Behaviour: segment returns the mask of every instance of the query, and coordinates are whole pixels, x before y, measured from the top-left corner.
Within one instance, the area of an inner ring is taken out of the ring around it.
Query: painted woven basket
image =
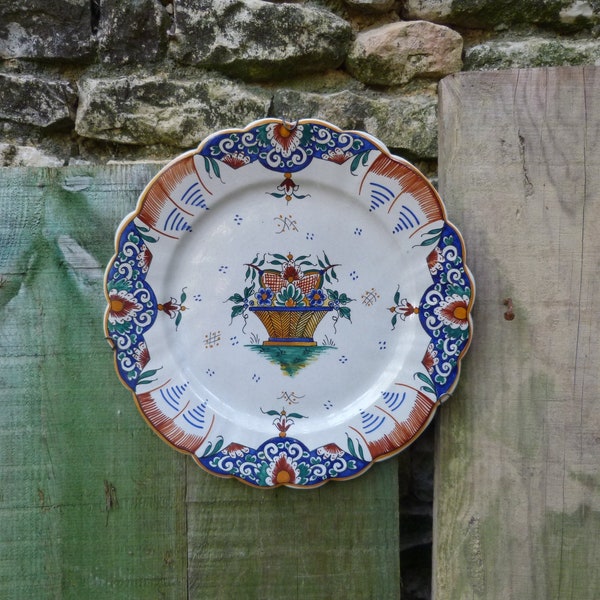
[[[265,327],[269,335],[269,340],[263,342],[264,345],[303,346],[315,346],[314,333],[317,327],[327,312],[334,309],[331,307],[250,307],[250,311],[256,315]]]

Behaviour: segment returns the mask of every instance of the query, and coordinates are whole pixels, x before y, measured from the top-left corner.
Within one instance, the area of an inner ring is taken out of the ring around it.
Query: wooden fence
[[[145,166],[0,169],[0,598],[12,599],[254,599],[393,600],[400,599],[398,458],[380,464],[356,480],[305,491],[285,489],[261,491],[209,475],[159,440],[140,417],[130,396],[114,375],[112,351],[103,336],[103,271],[113,252],[114,231],[156,169]],[[440,184],[450,215],[464,235],[477,286],[475,338],[454,397],[439,411],[437,440],[433,586],[436,599],[585,600],[600,597],[600,488],[600,433],[598,367],[600,312],[594,302],[600,289],[596,268],[600,247],[600,68],[570,68],[454,75],[441,83]]]
[[[477,289],[474,339],[456,396],[441,410],[436,458],[434,557],[435,599],[593,600],[600,597],[600,414],[599,351],[600,326],[598,260],[600,253],[600,69],[584,67],[462,74],[443,80],[440,91],[440,186],[454,220],[468,241],[467,261],[474,272]]]

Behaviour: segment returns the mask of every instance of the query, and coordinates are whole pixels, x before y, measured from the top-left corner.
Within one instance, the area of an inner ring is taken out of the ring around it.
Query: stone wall
[[[23,0],[0,4],[0,165],[56,165],[134,160],[166,160],[195,145],[215,129],[242,125],[265,116],[324,118],[344,128],[365,129],[430,173],[434,173],[437,150],[436,82],[445,75],[462,70],[573,64],[593,64],[600,59],[597,37],[600,20],[600,0],[332,0],[299,1],[291,3],[248,0]]]
[[[592,64],[600,62],[600,0],[325,0],[287,3],[258,0],[24,0],[0,3],[0,166],[51,166],[122,161],[166,161],[197,145],[206,135],[220,128],[241,126],[261,117],[318,117],[349,129],[365,129],[435,178],[437,153],[437,80],[460,70]],[[432,484],[432,431],[428,431],[399,460],[404,497],[401,509],[403,600],[426,599],[429,594]]]

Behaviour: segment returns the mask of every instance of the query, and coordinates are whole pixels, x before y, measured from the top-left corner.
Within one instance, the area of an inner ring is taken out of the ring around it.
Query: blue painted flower
[[[309,301],[310,306],[322,306],[327,297],[326,293],[321,289],[312,289],[307,296]]]
[[[255,299],[256,298],[260,306],[267,306],[271,305],[272,300],[273,296],[273,291],[269,288],[260,288],[255,295]]]

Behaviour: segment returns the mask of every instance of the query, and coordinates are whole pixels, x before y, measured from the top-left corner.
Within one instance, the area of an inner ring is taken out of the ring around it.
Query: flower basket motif
[[[324,284],[338,280],[335,271],[336,264],[332,264],[325,253],[313,263],[309,255],[295,257],[290,253],[286,254],[269,254],[270,260],[265,256],[261,259],[257,256],[251,263],[247,263],[246,279],[251,285],[245,288],[244,294],[235,294],[227,300],[235,303],[232,309],[232,318],[245,314],[247,310],[258,318],[267,331],[269,338],[263,342],[263,346],[317,346],[314,336],[316,329],[327,313],[336,311],[336,319],[341,317],[350,320],[350,308],[345,305],[352,301],[347,295],[332,289],[324,288]],[[260,286],[256,292],[256,283]]]

